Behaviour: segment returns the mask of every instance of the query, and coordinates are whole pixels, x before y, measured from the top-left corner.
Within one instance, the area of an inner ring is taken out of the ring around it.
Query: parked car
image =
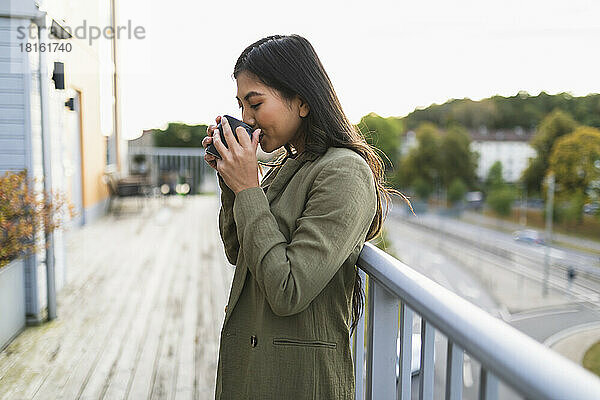
[[[465,198],[467,206],[468,209],[472,209],[479,210],[483,207],[483,193],[480,191],[472,191],[474,192],[470,192],[466,193]]]
[[[527,243],[542,245],[545,243],[543,238],[539,232],[535,230],[529,229],[524,229],[526,230],[521,230],[513,232],[513,239],[516,241],[521,241]]]

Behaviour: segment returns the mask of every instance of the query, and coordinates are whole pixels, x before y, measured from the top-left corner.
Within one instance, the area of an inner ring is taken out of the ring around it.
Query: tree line
[[[529,197],[545,197],[547,175],[553,171],[556,178],[557,200],[577,203],[574,214],[579,214],[585,202],[596,201],[600,196],[600,101],[600,93],[576,98],[568,93],[552,95],[543,92],[533,97],[524,91],[510,97],[494,96],[483,100],[453,99],[441,105],[434,105],[414,111],[404,117],[382,117],[373,112],[362,117],[356,128],[362,132],[368,142],[378,149],[384,161],[388,185],[414,194],[425,201],[433,194],[443,193],[450,204],[459,202],[467,191],[484,191],[490,205],[502,213],[518,195],[517,190],[525,190]],[[476,174],[479,155],[471,149],[471,138],[467,130],[482,128],[493,129],[536,129],[530,144],[536,151],[536,157],[531,159],[519,182],[513,185],[503,181],[501,163],[494,164],[483,181],[478,180]],[[154,145],[161,147],[201,147],[201,142],[206,133],[206,125],[188,125],[180,123],[170,123],[165,130],[153,130]],[[405,133],[415,131],[417,146],[403,153]]]
[[[480,101],[464,100],[451,100],[442,105],[434,105],[422,110],[417,110],[402,118],[384,118],[372,113],[362,118],[359,127],[370,142],[387,155],[386,170],[389,184],[397,189],[406,191],[425,201],[433,194],[443,193],[449,204],[461,201],[467,191],[483,191],[487,204],[499,214],[509,214],[512,203],[524,192],[527,197],[546,198],[548,174],[553,173],[556,180],[556,199],[555,218],[567,217],[581,222],[584,203],[600,200],[600,94],[594,94],[583,97],[574,97],[568,94],[549,95],[543,92],[535,97],[523,92],[511,97],[494,96]],[[483,127],[494,129],[514,129],[518,127],[536,130],[529,144],[537,151],[517,183],[504,182],[501,162],[495,163],[488,172],[486,178],[480,181],[476,176],[479,155],[471,149],[471,139],[467,129],[477,129]],[[408,131],[415,132],[416,146],[402,155],[403,138]]]

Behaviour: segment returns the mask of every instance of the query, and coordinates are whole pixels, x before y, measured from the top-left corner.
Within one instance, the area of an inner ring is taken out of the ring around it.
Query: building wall
[[[75,89],[81,93],[81,166],[70,166],[81,169],[83,184],[83,208],[90,209],[100,206],[107,200],[108,192],[102,178],[106,163],[107,135],[114,135],[113,86],[112,75],[113,71],[111,41],[105,38],[93,40],[73,37],[59,42],[72,44],[72,52],[48,52],[48,70],[43,71],[48,78],[52,75],[54,60],[65,64],[65,84],[68,90],[56,90],[52,87],[49,93],[49,112],[53,159],[62,160],[68,137],[65,133],[66,109],[64,105]],[[27,87],[28,56],[38,57],[37,52],[23,53],[20,49],[16,31],[19,26],[29,27],[29,19],[1,18],[0,23],[0,173],[9,170],[17,170],[25,167],[30,146],[25,143],[29,108],[28,100],[36,101],[36,93],[30,93]],[[110,25],[110,0],[42,0],[39,8],[48,12],[49,16],[74,29],[84,24],[102,27]],[[36,12],[33,1],[13,2],[0,10],[6,13],[24,13],[27,8],[32,15]],[[63,162],[53,163],[53,186],[65,190]],[[56,39],[42,38],[43,42],[56,42]],[[30,4],[29,9],[23,4]],[[20,42],[27,43],[27,38]]]
[[[528,159],[536,156],[536,152],[527,142],[517,141],[473,141],[471,144],[471,149],[478,152],[480,156],[477,172],[477,176],[482,180],[486,178],[490,168],[497,161],[502,162],[503,172],[503,178],[508,182],[515,182],[519,180],[522,173],[528,165]]]
[[[2,175],[7,171],[18,171],[27,167],[30,155],[27,134],[29,127],[29,117],[27,89],[30,75],[27,54],[20,51],[19,45],[27,42],[23,40],[15,40],[17,36],[17,27],[29,21],[22,19],[12,19],[0,17],[0,171]]]
[[[111,44],[107,38],[91,40],[75,37],[62,41],[72,43],[72,51],[59,54],[60,61],[65,62],[65,87],[81,92],[81,132],[83,196],[83,207],[88,211],[102,206],[108,197],[106,185],[101,181],[106,164],[107,135],[113,134],[112,122],[114,118],[112,106],[111,54],[105,50]],[[86,25],[103,27],[110,24],[110,0],[44,0],[43,5],[49,12],[53,12],[62,19],[64,24],[72,29]],[[64,94],[56,103],[63,103],[69,98]]]

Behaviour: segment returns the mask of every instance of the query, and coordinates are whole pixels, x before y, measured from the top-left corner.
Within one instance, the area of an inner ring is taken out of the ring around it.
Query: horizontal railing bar
[[[483,368],[487,369],[519,393],[529,398],[572,398],[596,400],[600,391],[600,379],[571,361],[545,347],[538,342],[500,320],[497,319],[459,296],[414,270],[370,243],[366,243],[356,264],[369,275],[369,279],[375,279],[406,303],[441,332],[480,362]]]

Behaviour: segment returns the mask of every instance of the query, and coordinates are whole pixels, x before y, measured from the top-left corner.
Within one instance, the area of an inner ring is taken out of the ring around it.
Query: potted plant
[[[19,172],[7,172],[0,179],[0,316],[0,350],[16,336],[25,325],[25,293],[24,270],[24,257],[39,250],[42,242],[36,239],[61,227],[66,218],[74,215],[73,206],[67,202],[64,194],[56,193],[46,195],[42,193],[36,194],[27,178],[27,170]]]

